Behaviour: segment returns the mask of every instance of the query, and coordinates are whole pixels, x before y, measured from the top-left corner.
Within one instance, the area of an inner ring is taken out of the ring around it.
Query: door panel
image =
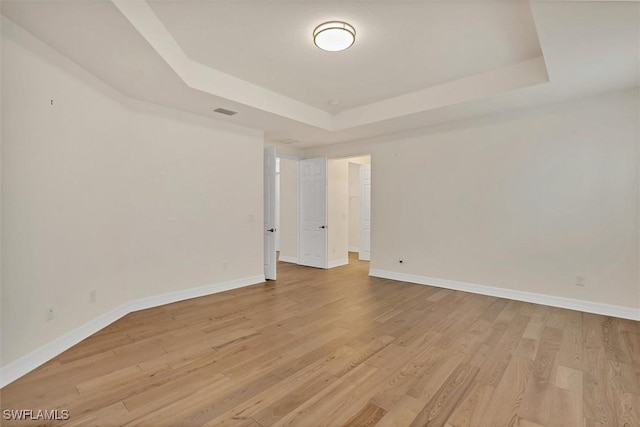
[[[276,151],[275,147],[267,147],[264,153],[264,248],[264,268],[265,278],[269,280],[276,280],[276,241],[275,237],[276,225],[276,213],[275,208],[276,192]]]
[[[303,265],[321,268],[327,268],[327,179],[326,173],[327,167],[327,158],[319,158],[300,161],[300,226],[299,263]]]

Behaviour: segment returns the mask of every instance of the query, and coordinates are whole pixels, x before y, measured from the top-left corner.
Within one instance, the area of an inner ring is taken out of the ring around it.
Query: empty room
[[[0,0],[0,120],[0,426],[239,426],[640,427],[640,2],[579,0]]]

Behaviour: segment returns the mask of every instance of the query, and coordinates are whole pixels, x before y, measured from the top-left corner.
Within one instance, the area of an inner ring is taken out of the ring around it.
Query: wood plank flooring
[[[1,390],[1,409],[67,409],[71,419],[48,424],[78,426],[337,426],[556,427],[561,426],[640,427],[640,323],[620,319],[418,285],[367,277],[368,264],[352,258],[350,265],[325,271],[280,262],[276,281],[133,313],[118,321]],[[4,426],[44,425],[43,421],[1,421]]]

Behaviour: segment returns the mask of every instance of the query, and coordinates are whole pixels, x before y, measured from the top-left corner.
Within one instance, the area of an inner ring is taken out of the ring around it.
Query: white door
[[[299,264],[319,268],[327,268],[327,173],[327,159],[323,158],[300,160],[300,197]]]
[[[276,241],[275,237],[276,225],[276,213],[275,209],[276,193],[276,147],[267,147],[264,153],[264,273],[267,280],[276,280]]]
[[[371,165],[361,165],[360,168],[361,196],[361,232],[359,258],[361,260],[370,260],[371,228]]]

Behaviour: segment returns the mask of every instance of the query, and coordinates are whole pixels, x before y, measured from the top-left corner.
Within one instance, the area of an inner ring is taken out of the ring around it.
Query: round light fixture
[[[331,21],[320,24],[313,30],[313,39],[316,46],[322,50],[335,52],[344,50],[348,48],[354,43],[356,33],[354,27],[345,22],[339,21]]]

